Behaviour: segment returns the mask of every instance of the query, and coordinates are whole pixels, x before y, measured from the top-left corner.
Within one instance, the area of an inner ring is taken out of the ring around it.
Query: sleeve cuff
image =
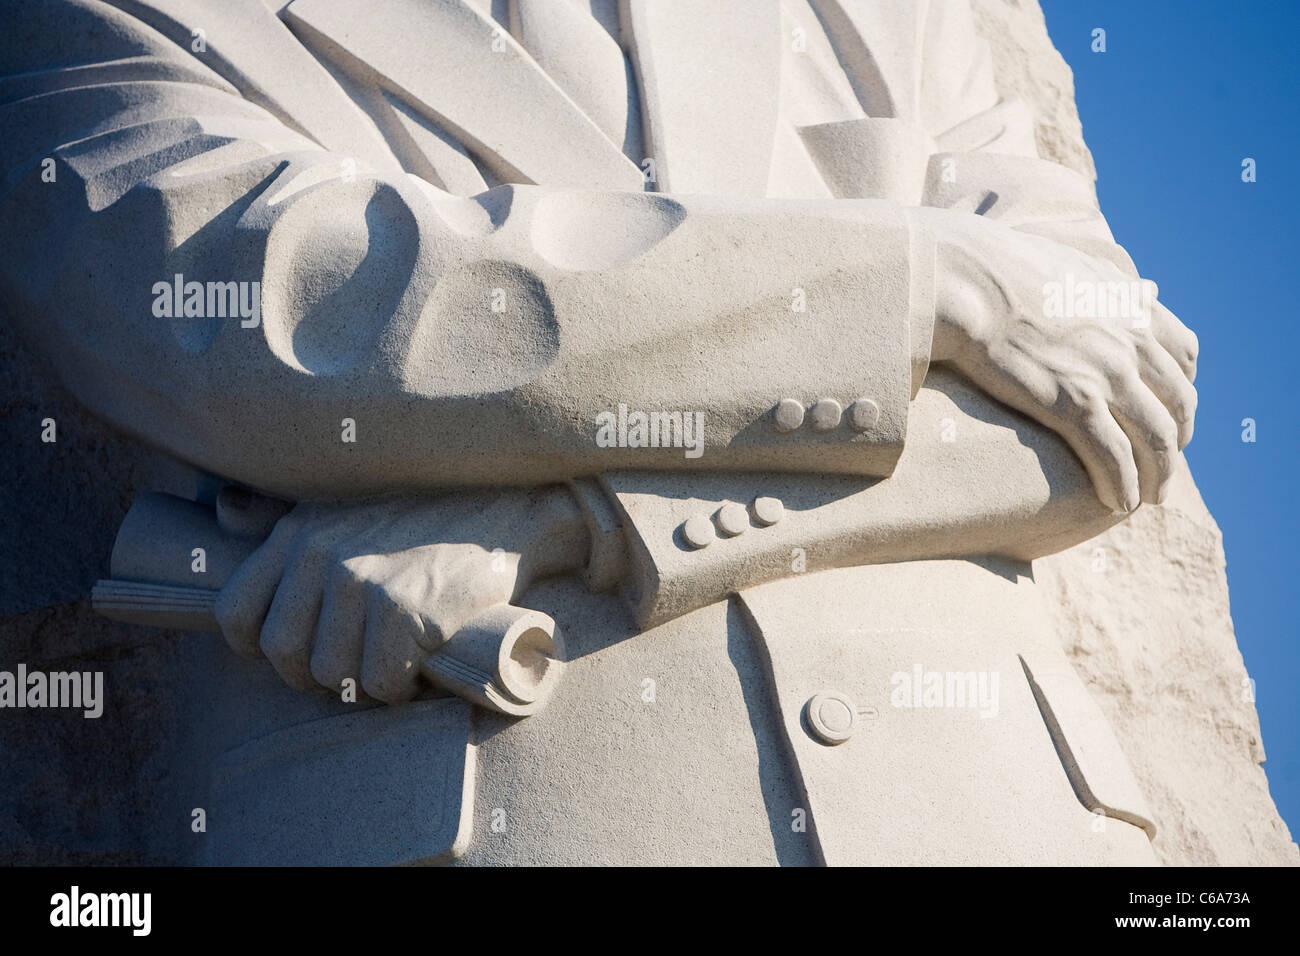
[[[904,209],[908,224],[909,248],[909,323],[911,370],[910,398],[915,398],[925,379],[929,367],[935,321],[936,277],[936,241],[919,210]]]
[[[607,494],[593,478],[572,479],[567,483],[579,506],[589,533],[590,551],[587,563],[582,572],[582,579],[592,593],[603,593],[615,590],[626,578],[628,567],[625,539],[621,521]]]

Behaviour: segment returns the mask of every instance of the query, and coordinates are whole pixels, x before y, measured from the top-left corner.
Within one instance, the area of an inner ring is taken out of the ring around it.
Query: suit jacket
[[[625,581],[640,628],[679,677],[734,649],[718,639],[719,597],[731,592],[771,676],[775,703],[822,859],[848,862],[944,859],[1148,859],[1150,815],[1107,726],[1031,609],[1021,566],[993,574],[974,562],[895,564],[802,577],[791,572],[950,555],[1001,554],[1025,560],[1086,538],[1111,520],[1070,451],[1058,439],[928,363],[934,304],[934,246],[921,205],[984,218],[1134,271],[1100,217],[1089,181],[1037,157],[1032,121],[1022,104],[1002,98],[964,0],[459,0],[44,0],[15,6],[0,40],[0,294],[14,320],[49,357],[72,392],[114,424],[218,475],[295,499],[481,483],[570,482],[594,532],[588,582],[597,589]],[[524,746],[524,758],[497,760],[513,793],[521,768],[542,768],[567,789],[611,730],[654,752],[695,759],[715,745],[707,729],[598,720],[611,684],[636,686],[638,657],[631,653],[580,655],[559,704],[485,746]],[[808,734],[804,713],[828,687],[880,718],[887,675],[911,661],[1007,678],[1003,720],[930,723],[890,712],[839,748]],[[467,703],[444,698],[412,720],[398,709],[360,718],[434,740],[440,827],[428,840],[431,860],[463,852],[474,777]],[[691,458],[671,430],[652,448],[632,440],[635,414],[705,415],[704,454]],[[281,737],[259,739],[253,795],[264,802],[274,860],[289,834],[264,753]],[[731,734],[749,735],[752,717],[736,711],[721,727],[718,767],[736,770]],[[368,853],[385,850],[353,836],[369,809],[343,802],[337,833]],[[295,742],[284,765],[292,800],[320,789],[293,782],[306,765]],[[954,781],[969,754],[1011,769]],[[685,708],[709,724],[729,700],[715,681],[709,708]],[[1097,842],[1089,811],[1124,821]],[[613,414],[617,441],[596,441],[599,416]],[[366,734],[367,774],[389,760]],[[596,616],[589,652],[618,630]],[[620,788],[598,785],[594,797],[624,803]],[[697,787],[705,820],[718,810]]]
[[[575,482],[597,536],[588,580],[598,587],[628,576],[639,621],[661,621],[742,587],[783,576],[804,551],[807,569],[949,554],[999,553],[1028,559],[1089,537],[1112,520],[1062,442],[928,364],[934,297],[934,241],[915,209],[924,205],[977,215],[1135,270],[1111,237],[1086,179],[1037,157],[1032,120],[1022,103],[1000,97],[965,0],[510,0],[226,0],[45,0],[13,9],[0,49],[1,297],[16,322],[50,358],[73,393],[117,426],[215,474],[294,499],[484,483]],[[687,520],[714,521],[728,503],[750,511],[702,549],[683,539]],[[638,413],[668,416],[661,447],[631,447],[622,420]],[[704,454],[685,455],[670,417],[704,413]],[[254,291],[257,325],[229,317],[218,282]],[[617,441],[595,441],[600,416],[619,415]],[[779,523],[757,517],[757,498],[780,502]],[[803,424],[778,426],[773,411],[783,402]]]

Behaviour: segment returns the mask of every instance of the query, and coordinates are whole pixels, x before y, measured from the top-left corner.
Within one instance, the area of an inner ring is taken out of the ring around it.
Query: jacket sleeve
[[[287,123],[273,95],[244,97],[226,78],[152,25],[99,0],[52,0],[15,7],[0,46],[0,236],[0,298],[12,319],[78,399],[116,426],[213,473],[293,498],[385,492],[474,483],[538,483],[618,469],[816,471],[860,475],[888,475],[903,449],[913,354],[928,349],[933,250],[896,202],[754,201],[505,185],[471,198],[455,197],[407,173],[359,132],[355,153],[324,147],[343,138],[318,128],[339,114],[321,110],[316,122]],[[864,427],[781,431],[772,412],[785,397],[807,405],[825,396],[879,410]],[[326,101],[340,95],[324,73],[300,76]],[[690,421],[702,422],[703,449],[691,448]]]
[[[605,474],[600,481],[620,519],[627,596],[639,623],[648,627],[745,589],[800,573],[861,564],[991,554],[1029,561],[1089,539],[1122,519],[1100,503],[1082,465],[1058,435],[989,398],[945,368],[926,369],[921,356],[916,366],[924,380],[911,405],[906,449],[890,477],[752,475],[668,476],[641,471]],[[1046,253],[1065,245],[1136,276],[1136,270],[1105,224],[1090,179],[1038,156],[1032,113],[1022,101],[998,95],[988,45],[979,37],[966,1],[937,4],[900,0],[857,5],[815,0],[866,116],[800,127],[802,141],[832,192],[846,202],[866,194],[898,203],[921,223],[956,215],[995,222],[1040,238]]]

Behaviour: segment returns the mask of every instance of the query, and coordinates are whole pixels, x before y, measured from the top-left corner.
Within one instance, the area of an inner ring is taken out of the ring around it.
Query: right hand
[[[1101,501],[1115,511],[1131,512],[1142,502],[1163,501],[1177,466],[1180,451],[1191,438],[1197,398],[1194,386],[1198,348],[1196,336],[1155,299],[1155,284],[1124,274],[1117,266],[1060,244],[972,216],[940,239],[938,300],[932,359],[945,362],[989,395],[1030,416],[1060,435],[1074,450],[1086,468]],[[1054,282],[1062,295],[1090,285],[1100,301],[1119,283],[1145,297],[1145,306],[1120,317],[1107,317],[1099,308],[1090,316],[1063,317],[1048,296]]]
[[[218,595],[214,611],[226,641],[245,658],[267,657],[281,677],[294,688],[322,687],[338,692],[344,679],[352,678],[367,696],[391,703],[412,699],[420,690],[420,664],[469,620],[492,605],[514,602],[536,577],[577,567],[585,556],[585,528],[575,503],[564,488],[545,491],[491,491],[434,498],[386,498],[363,502],[302,502],[279,521],[269,537],[237,570]]]

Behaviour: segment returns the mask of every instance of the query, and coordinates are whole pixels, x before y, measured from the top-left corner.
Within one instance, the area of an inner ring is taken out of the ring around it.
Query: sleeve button
[[[706,515],[699,514],[691,517],[683,524],[682,529],[683,536],[689,546],[697,550],[708,546],[716,537],[713,524]]]
[[[777,430],[781,432],[790,432],[796,430],[803,424],[805,413],[804,405],[796,399],[784,398],[777,405],[774,412],[774,420]]]
[[[816,402],[810,410],[811,424],[815,431],[823,432],[833,430],[840,424],[842,416],[842,408],[839,402],[832,398],[823,398]]]
[[[737,536],[749,528],[749,517],[747,511],[738,503],[730,502],[723,505],[716,514],[716,521],[718,529],[727,536]]]
[[[757,497],[753,503],[752,510],[755,521],[764,526],[771,526],[780,521],[784,513],[784,506],[780,499],[773,497]]]
[[[850,408],[850,424],[853,429],[860,432],[865,432],[875,427],[880,417],[880,408],[876,402],[868,398],[859,398]]]

